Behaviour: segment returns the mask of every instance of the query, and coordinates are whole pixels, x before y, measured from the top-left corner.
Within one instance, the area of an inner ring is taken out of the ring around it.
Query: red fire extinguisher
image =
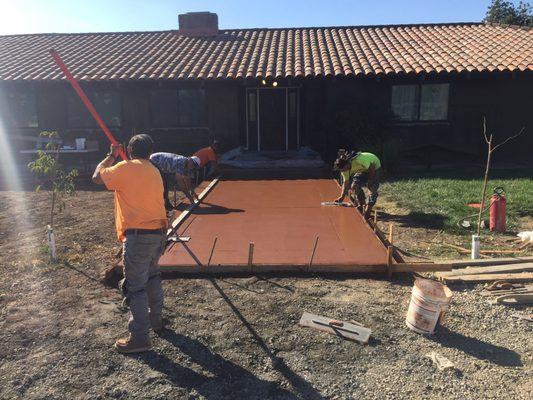
[[[490,231],[502,232],[506,232],[506,200],[504,191],[502,187],[496,187],[492,196],[490,200]]]

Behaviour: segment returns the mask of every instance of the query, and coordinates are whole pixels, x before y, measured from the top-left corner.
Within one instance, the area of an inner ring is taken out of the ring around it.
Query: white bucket
[[[438,282],[426,279],[417,278],[413,287],[411,299],[406,319],[406,325],[412,330],[419,333],[428,334],[433,334],[438,322],[443,323],[444,315],[448,308],[452,295],[452,291],[446,286]]]
[[[84,150],[86,145],[86,138],[77,138],[75,139],[76,145],[76,149],[79,150]]]

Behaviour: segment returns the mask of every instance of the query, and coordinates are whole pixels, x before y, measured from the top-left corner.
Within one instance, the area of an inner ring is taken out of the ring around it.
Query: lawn
[[[443,169],[431,171],[423,171],[410,172],[400,176],[391,178],[382,184],[380,193],[385,201],[394,203],[399,207],[408,211],[408,218],[413,225],[426,228],[442,230],[447,233],[461,235],[472,233],[477,220],[477,209],[470,208],[467,204],[473,202],[480,202],[482,187],[482,177],[483,171],[479,169],[470,168],[466,169]],[[487,192],[489,198],[494,188],[500,186],[504,188],[506,194],[508,230],[512,232],[523,229],[522,222],[533,216],[533,168],[499,170],[491,171]],[[469,230],[459,226],[459,222],[465,218],[473,225]],[[484,219],[488,221],[488,210],[484,215]]]

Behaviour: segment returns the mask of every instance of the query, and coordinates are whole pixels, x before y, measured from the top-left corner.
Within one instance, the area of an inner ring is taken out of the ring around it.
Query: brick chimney
[[[216,13],[206,12],[190,12],[188,13],[179,15],[179,33],[186,36],[198,36],[202,37],[215,36],[218,34],[218,17]]]

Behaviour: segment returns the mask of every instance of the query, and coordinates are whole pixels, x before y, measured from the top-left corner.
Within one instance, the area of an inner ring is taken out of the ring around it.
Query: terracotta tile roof
[[[58,51],[77,79],[85,81],[130,80],[297,77],[351,75],[376,75],[488,71],[533,71],[533,29],[475,23],[458,24],[408,25],[389,26],[221,30],[218,36],[209,38],[182,36],[176,31],[69,34],[41,34],[0,36],[0,81],[38,80],[57,80],[63,77],[46,50],[53,47]]]

